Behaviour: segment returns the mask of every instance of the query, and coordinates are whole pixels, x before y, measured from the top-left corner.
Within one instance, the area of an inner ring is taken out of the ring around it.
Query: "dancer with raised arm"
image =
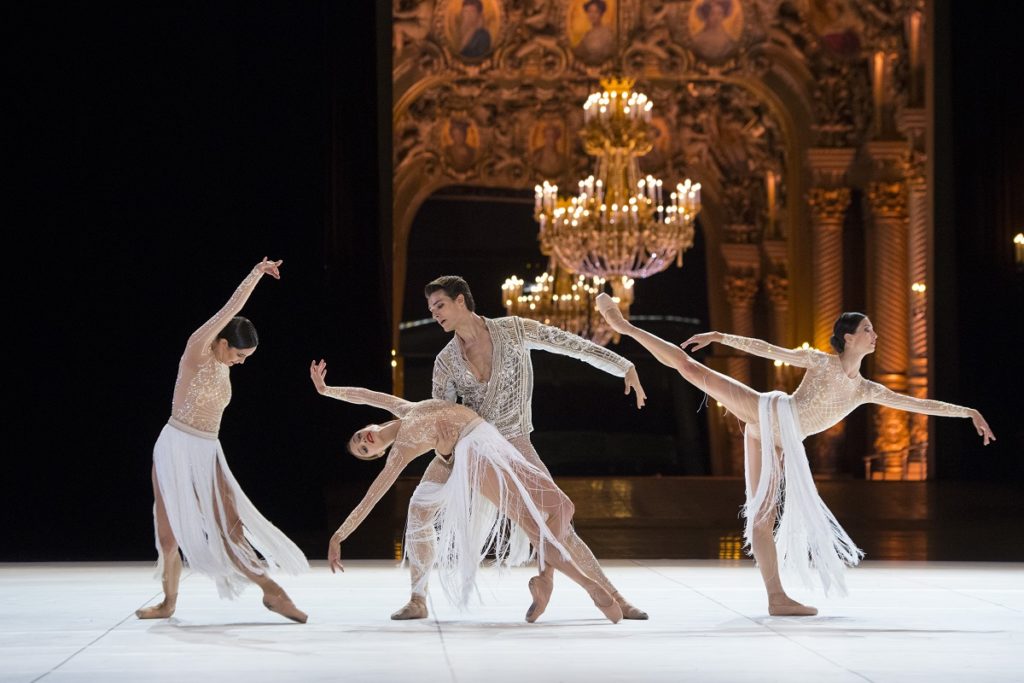
[[[454,332],[453,338],[435,358],[432,397],[452,402],[460,400],[494,426],[519,452],[525,459],[550,477],[549,472],[531,443],[533,373],[529,351],[541,350],[578,359],[608,373],[624,378],[626,394],[635,392],[638,409],[642,407],[646,398],[633,364],[617,354],[580,337],[534,321],[514,316],[488,319],[476,314],[474,301],[466,280],[457,276],[441,276],[425,286],[425,294],[431,315],[446,332]],[[429,536],[422,539],[406,534],[406,554],[410,559],[412,592],[410,601],[392,615],[392,619],[415,619],[428,617],[426,602],[428,576],[417,568],[431,566],[434,549]],[[626,619],[648,619],[647,614],[627,601],[604,574],[593,553],[571,529],[565,544],[575,564],[597,581],[616,599]],[[553,574],[549,567],[530,579],[531,604],[526,613],[526,620],[533,623],[544,611],[553,590]],[[450,473],[443,452],[438,452],[420,481],[424,491],[447,480]],[[410,525],[416,525],[435,514],[428,499],[418,487],[410,502],[408,517]]]
[[[686,380],[721,403],[745,425],[745,468],[746,474],[745,539],[760,570],[767,591],[770,615],[805,616],[817,614],[817,609],[793,601],[783,590],[778,569],[793,569],[807,581],[816,573],[826,594],[832,588],[845,595],[844,566],[857,564],[863,555],[819,497],[812,478],[802,440],[835,425],[859,405],[871,403],[928,415],[970,418],[985,445],[996,439],[979,411],[947,403],[901,395],[860,375],[862,358],[874,351],[878,337],[869,319],[861,313],[846,312],[836,320],[831,341],[835,354],[811,349],[785,349],[760,340],[713,332],[696,334],[678,347],[625,321],[612,300],[601,294],[596,302],[600,311],[618,333],[634,338],[664,364],[677,370]],[[683,349],[698,350],[715,341],[756,355],[806,368],[804,378],[791,396],[779,391],[761,393],[692,359]]]
[[[254,325],[246,318],[237,316],[264,274],[279,279],[281,262],[263,259],[243,280],[223,308],[190,336],[180,363],[172,403],[172,412],[154,447],[152,475],[156,539],[164,597],[159,604],[136,611],[140,619],[167,618],[174,614],[182,566],[181,550],[190,568],[215,580],[221,598],[236,598],[250,581],[263,590],[263,603],[268,609],[303,624],[308,616],[297,608],[282,588],[268,576],[268,569],[280,569],[293,574],[308,570],[308,562],[297,546],[260,514],[243,492],[228,467],[218,437],[222,414],[231,398],[230,367],[243,364],[257,349],[258,339]]]
[[[431,560],[448,598],[460,608],[466,607],[476,590],[475,575],[489,548],[494,550],[498,562],[520,553],[503,519],[508,518],[524,531],[536,549],[541,567],[555,567],[586,590],[602,613],[615,624],[623,618],[619,605],[601,585],[574,565],[564,544],[570,533],[574,506],[547,474],[530,463],[494,428],[468,407],[440,400],[410,402],[391,395],[355,387],[327,387],[325,361],[311,363],[310,376],[319,394],[351,403],[379,407],[392,413],[398,419],[358,430],[347,443],[353,456],[366,460],[381,458],[391,446],[385,465],[362,500],[330,539],[328,558],[332,571],[341,570],[340,544],[351,535],[411,461],[433,449],[441,448],[452,454],[445,459],[449,475],[444,483],[421,484],[420,495],[431,503],[432,516],[410,522],[406,537],[430,538],[440,550]],[[428,574],[432,566],[416,566],[418,573]]]

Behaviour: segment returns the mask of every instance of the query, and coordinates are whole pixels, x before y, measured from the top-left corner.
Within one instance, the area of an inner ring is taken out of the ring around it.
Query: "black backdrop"
[[[339,443],[363,417],[316,396],[307,381],[310,358],[327,356],[333,381],[388,388],[389,277],[389,212],[389,3],[237,2],[42,7],[10,24],[11,116],[6,131],[5,253],[7,397],[0,560],[152,558],[149,450],[168,413],[177,360],[188,334],[218,307],[262,255],[285,259],[283,281],[263,281],[245,310],[261,331],[262,342],[255,358],[233,372],[235,397],[225,416],[222,437],[234,471],[264,512],[315,557],[322,556],[323,533],[339,521],[326,519],[323,489],[330,481],[368,479],[376,468],[339,457]],[[936,349],[939,396],[984,408],[1001,442],[982,454],[969,430],[951,420],[940,425],[940,477],[1022,478],[1020,329],[1021,273],[1009,262],[1007,219],[1024,228],[1021,120],[1009,21],[994,26],[980,12],[959,7],[943,19],[937,161],[937,187],[943,196],[936,238],[940,337]]]

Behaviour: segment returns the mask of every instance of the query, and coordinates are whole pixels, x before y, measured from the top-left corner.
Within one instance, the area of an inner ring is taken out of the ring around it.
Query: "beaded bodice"
[[[848,376],[843,368],[840,356],[811,349],[785,349],[760,340],[726,334],[722,336],[722,343],[753,354],[789,363],[807,369],[804,377],[792,395],[803,437],[821,432],[838,423],[857,407],[866,403],[875,403],[898,409],[938,416],[969,417],[969,408],[934,400],[915,398],[897,393],[878,383],[869,380],[858,374],[854,377]]]
[[[531,402],[534,378],[530,350],[542,350],[571,357],[622,378],[633,364],[615,353],[578,336],[528,319],[511,316],[497,319],[484,319],[492,344],[492,372],[487,381],[479,381],[467,362],[457,333],[435,358],[432,397],[453,402],[460,400],[497,428],[504,438],[512,438],[533,432]]]
[[[228,366],[216,359],[211,346],[220,332],[242,308],[262,276],[263,272],[256,268],[246,276],[224,306],[218,312],[191,335],[181,358],[172,401],[171,416],[176,420],[199,431],[216,435],[219,431],[222,414],[230,401],[232,393]]]

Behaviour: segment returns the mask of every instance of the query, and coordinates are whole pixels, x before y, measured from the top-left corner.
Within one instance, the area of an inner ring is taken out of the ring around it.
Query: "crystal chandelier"
[[[588,339],[600,345],[605,345],[610,341],[618,343],[620,336],[609,327],[596,308],[595,299],[605,288],[606,281],[602,278],[571,274],[563,268],[555,266],[551,272],[546,272],[536,277],[533,284],[524,287],[525,281],[514,276],[508,278],[502,286],[502,297],[507,314],[533,319]],[[629,319],[629,308],[633,300],[633,280],[626,277],[619,277],[611,282],[612,296],[625,318]]]
[[[652,104],[644,94],[632,91],[634,79],[601,79],[603,91],[591,94],[584,105],[584,126],[581,134],[586,152],[596,158],[594,174],[578,182],[578,196],[565,199],[558,198],[558,186],[546,182],[535,187],[535,218],[539,222],[541,250],[572,272],[612,280],[622,276],[644,278],[664,270],[674,261],[681,266],[683,252],[692,246],[694,237],[694,220],[700,209],[700,185],[686,179],[664,197],[661,180],[648,175],[641,178],[638,160],[652,149],[649,133]]]

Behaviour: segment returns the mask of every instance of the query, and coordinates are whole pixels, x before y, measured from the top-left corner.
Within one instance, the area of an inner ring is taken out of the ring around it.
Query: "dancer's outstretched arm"
[[[984,446],[996,439],[987,422],[977,410],[958,405],[930,399],[922,399],[894,392],[883,385],[866,379],[862,381],[867,385],[871,402],[883,405],[891,408],[935,416],[956,417],[965,417],[970,418],[977,432],[983,439]]]
[[[372,483],[363,498],[332,536],[329,543],[328,556],[329,564],[333,574],[336,570],[344,571],[340,558],[340,544],[351,535],[395,482],[408,463],[418,455],[396,443],[392,447],[383,470],[378,475]]]
[[[692,352],[704,347],[713,342],[717,342],[743,351],[758,356],[787,363],[799,367],[811,367],[814,350],[801,348],[795,349],[789,349],[771,344],[759,339],[751,338],[711,331],[694,335],[686,341],[682,343],[681,347]]]
[[[280,279],[280,268],[282,260],[270,261],[265,256],[242,281],[222,308],[191,335],[186,346],[186,354],[193,353],[206,353],[218,334],[234,316],[240,312],[264,274],[268,274],[276,279]]]
[[[326,362],[323,360],[311,363],[310,374],[317,391],[322,395],[354,404],[369,405],[387,410],[397,417],[403,417],[414,404],[398,397],[384,393],[356,387],[331,387],[326,385]]]
[[[526,347],[531,350],[537,349],[571,357],[580,360],[608,373],[624,378],[626,395],[634,390],[638,408],[642,408],[645,402],[646,396],[638,377],[634,364],[617,354],[588,340],[555,327],[545,325],[533,320],[522,319]]]

